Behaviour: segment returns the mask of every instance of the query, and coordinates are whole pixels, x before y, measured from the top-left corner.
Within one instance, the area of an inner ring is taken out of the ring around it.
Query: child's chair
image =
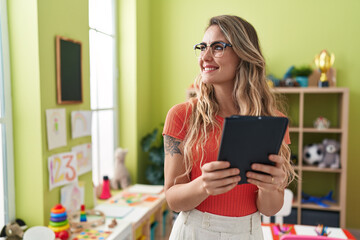
[[[285,189],[284,194],[284,202],[283,206],[278,213],[275,214],[275,223],[279,224],[283,224],[283,217],[289,216],[291,212],[292,206],[293,196],[293,192],[290,190],[289,189]],[[270,223],[270,217],[268,217],[264,215],[262,215],[262,222],[265,223]]]
[[[338,238],[334,238],[323,236],[309,236],[293,235],[284,235],[279,239],[282,240],[342,240]]]

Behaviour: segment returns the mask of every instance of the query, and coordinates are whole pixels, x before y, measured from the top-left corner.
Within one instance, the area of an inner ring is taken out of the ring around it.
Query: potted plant
[[[163,138],[157,127],[152,132],[144,136],[141,140],[141,144],[142,150],[148,154],[150,163],[146,170],[146,178],[151,184],[156,185],[164,185],[164,145]]]
[[[310,76],[313,71],[313,70],[310,66],[306,65],[302,65],[304,66],[296,67],[292,68],[291,72],[291,76],[298,82],[301,87],[307,87],[308,85],[308,80],[309,74]]]

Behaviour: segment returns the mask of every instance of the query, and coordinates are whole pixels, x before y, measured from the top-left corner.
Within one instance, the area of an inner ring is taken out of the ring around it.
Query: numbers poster
[[[49,181],[49,189],[51,190],[56,187],[75,182],[77,182],[77,165],[76,154],[73,152],[67,152],[69,153],[65,153],[53,155],[48,158]]]

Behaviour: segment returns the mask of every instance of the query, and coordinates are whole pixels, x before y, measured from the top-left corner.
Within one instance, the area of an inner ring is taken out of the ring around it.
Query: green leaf
[[[164,162],[164,147],[162,146],[158,146],[160,147],[154,147],[150,149],[149,154],[150,161],[155,164],[161,166],[163,166]]]
[[[310,66],[304,65],[305,66],[295,67],[291,70],[291,76],[293,77],[300,76],[304,76],[308,77],[313,71],[313,70]]]
[[[149,182],[154,185],[163,185],[164,183],[164,175],[163,168],[157,167],[159,166],[150,165],[146,170],[146,177]]]
[[[153,132],[146,135],[141,139],[141,145],[142,149],[144,152],[148,152],[150,149],[152,145],[156,140],[158,132],[158,129],[154,129]]]

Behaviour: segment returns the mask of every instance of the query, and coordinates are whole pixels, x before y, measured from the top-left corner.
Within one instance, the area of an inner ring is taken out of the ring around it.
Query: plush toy
[[[338,141],[331,139],[325,139],[323,140],[324,152],[324,156],[322,161],[319,165],[320,169],[321,168],[329,167],[333,169],[340,168],[340,158],[339,154],[340,148],[340,144]]]
[[[130,179],[130,175],[125,165],[125,157],[128,152],[128,150],[127,149],[117,148],[115,152],[115,157],[114,176],[112,180],[111,178],[111,188],[113,189],[117,189],[121,188],[123,189],[129,186],[131,182]]]
[[[324,151],[324,149],[323,144],[309,144],[304,147],[303,154],[303,159],[306,164],[311,165],[317,165],[321,162],[323,161]]]
[[[27,227],[24,221],[20,219],[16,219],[15,222],[12,222],[3,227],[3,228],[0,234],[0,237],[6,237],[6,240],[18,240],[22,239],[24,232],[24,231]]]

